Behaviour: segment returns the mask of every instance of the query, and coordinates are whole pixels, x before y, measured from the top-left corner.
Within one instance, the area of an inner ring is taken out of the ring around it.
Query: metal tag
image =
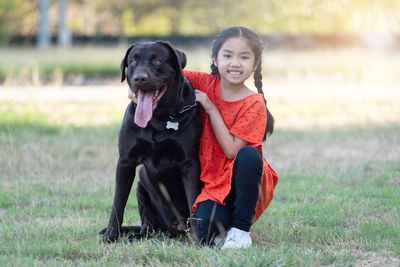
[[[179,126],[179,122],[175,122],[167,121],[166,128],[167,129],[175,129],[173,130],[177,131]]]

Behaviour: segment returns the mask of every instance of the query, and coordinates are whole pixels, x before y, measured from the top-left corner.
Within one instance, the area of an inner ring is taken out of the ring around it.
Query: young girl
[[[246,248],[251,246],[250,227],[256,221],[272,200],[274,189],[279,177],[262,156],[262,143],[267,133],[271,134],[273,130],[273,118],[266,107],[262,88],[261,61],[263,44],[260,38],[252,31],[243,27],[233,27],[224,30],[217,35],[212,47],[212,73],[208,74],[200,72],[184,71],[184,74],[196,90],[196,101],[200,103],[202,107],[203,132],[201,138],[199,155],[201,167],[201,180],[204,185],[192,208],[198,219],[198,225],[201,240],[206,243],[211,242],[216,235],[229,229],[222,249],[231,248]],[[258,94],[250,90],[244,83],[253,73]]]

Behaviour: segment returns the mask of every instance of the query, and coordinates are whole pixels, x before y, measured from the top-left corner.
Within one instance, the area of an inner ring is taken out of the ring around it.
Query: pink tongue
[[[136,109],[135,113],[134,122],[140,127],[145,128],[150,120],[151,120],[153,111],[152,107],[152,103],[153,93],[147,93],[140,91],[138,93],[138,100]]]

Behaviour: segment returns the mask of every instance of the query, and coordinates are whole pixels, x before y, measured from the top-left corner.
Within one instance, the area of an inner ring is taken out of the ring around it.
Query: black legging
[[[226,207],[220,204],[211,200],[207,200],[200,203],[197,208],[198,227],[199,231],[200,239],[203,243],[209,243],[215,236],[231,227],[234,227],[248,232],[251,226],[259,194],[259,187],[261,179],[263,165],[263,161],[259,151],[255,147],[246,146],[239,150],[234,163],[234,171],[231,191],[225,199]]]

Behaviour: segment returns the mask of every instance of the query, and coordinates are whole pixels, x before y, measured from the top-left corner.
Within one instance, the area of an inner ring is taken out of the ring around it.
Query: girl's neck
[[[220,86],[221,96],[225,101],[236,101],[244,98],[254,93],[254,92],[249,89],[244,83],[242,84],[232,84],[225,81],[221,80]]]

